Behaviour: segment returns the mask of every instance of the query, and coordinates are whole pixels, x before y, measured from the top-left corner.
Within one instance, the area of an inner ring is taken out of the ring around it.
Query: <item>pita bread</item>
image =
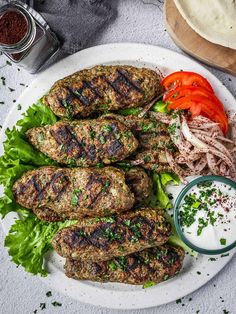
[[[191,28],[204,38],[211,42],[227,47],[234,49],[236,49],[236,0],[174,0],[175,3],[179,11]]]

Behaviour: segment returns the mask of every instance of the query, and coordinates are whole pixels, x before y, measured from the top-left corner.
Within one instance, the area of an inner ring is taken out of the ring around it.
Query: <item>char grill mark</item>
[[[69,183],[69,180],[67,176],[66,176],[62,173],[54,173],[51,180],[48,183],[41,187],[37,181],[38,177],[37,175],[34,176],[23,185],[22,183],[20,186],[19,194],[23,193],[27,190],[28,186],[29,188],[32,184],[36,193],[35,194],[31,196],[33,201],[39,201],[43,199],[45,191],[46,191],[51,188],[55,194],[55,199],[59,197],[62,194]]]
[[[86,190],[89,191],[87,203],[88,205],[86,206],[90,209],[94,208],[94,207],[98,201],[102,196],[103,195],[108,192],[110,188],[109,189],[110,182],[101,177],[94,174],[91,174],[88,182],[86,186]],[[105,190],[104,187],[107,182],[107,186]]]
[[[109,155],[111,156],[116,155],[121,149],[122,151],[123,145],[119,140],[116,140],[112,142],[111,143],[107,149]]]
[[[72,90],[71,88],[67,87],[65,88],[68,90],[69,94],[66,99],[65,102],[62,100],[58,101],[66,108],[65,103],[71,104],[74,99],[78,99],[84,106],[89,106],[98,98],[103,98],[96,86],[94,86],[91,82],[87,81],[84,80],[82,84],[83,84],[81,88],[76,90]],[[93,97],[90,98],[83,95],[83,91],[86,89],[88,89],[93,92]]]
[[[62,127],[57,129],[57,132],[53,131],[55,130],[50,130],[50,133],[57,143],[64,146],[64,150],[68,153],[71,153],[75,148],[77,152],[77,153],[75,157],[81,157],[81,154],[82,156],[84,150],[83,145],[84,147],[83,142],[79,142],[77,138],[73,133],[69,127],[65,125],[65,126]]]
[[[140,86],[135,82],[130,79],[129,78],[126,71],[125,71],[121,69],[117,69],[117,71],[123,79],[125,81],[126,81],[127,84],[138,92],[143,94],[144,92]]]
[[[86,241],[92,245],[100,249],[100,248],[105,249],[109,246],[111,242],[115,241],[121,244],[127,240],[132,241],[136,237],[138,231],[138,238],[148,241],[152,237],[154,230],[155,232],[155,227],[153,222],[140,215],[132,219],[131,219],[129,228],[126,227],[123,220],[118,218],[115,224],[106,223],[100,222],[95,230],[91,233],[86,234]],[[74,247],[78,247],[83,243],[85,243],[82,238],[84,238],[84,228],[78,228],[74,233],[77,235],[72,237],[68,244]],[[137,224],[141,224],[140,225],[137,232]],[[119,236],[114,236],[115,234],[119,234]]]
[[[114,89],[114,91],[122,97],[125,98],[129,98],[131,92],[134,90],[138,92],[143,94],[143,90],[134,82],[130,79],[128,77],[125,72],[126,71],[118,70],[117,69],[117,74],[118,74],[115,80],[114,81],[110,81],[104,74],[103,78],[107,83],[110,86]]]

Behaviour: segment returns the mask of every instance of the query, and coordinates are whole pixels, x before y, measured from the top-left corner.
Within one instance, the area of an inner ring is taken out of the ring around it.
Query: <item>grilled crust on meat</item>
[[[149,196],[151,195],[152,189],[152,181],[150,177],[148,175],[143,168],[139,167],[133,167],[128,170],[125,175],[126,177],[126,181],[131,190],[134,194],[136,204],[144,200]]]
[[[130,66],[96,66],[92,68],[79,71],[56,82],[52,87],[48,94],[44,98],[44,103],[48,105],[57,116],[62,117],[73,117],[77,116],[86,117],[96,111],[103,112],[109,110],[117,110],[121,108],[143,106],[148,103],[162,92],[162,87],[160,83],[160,77],[155,71],[145,68],[138,68]]]
[[[141,118],[134,115],[130,115],[124,116],[112,113],[108,113],[110,114],[105,114],[100,117],[100,119],[111,119],[111,120],[115,119],[126,125],[132,132],[139,142],[139,147],[143,149],[153,149],[153,150],[166,147],[170,145],[171,141],[167,127],[167,125],[159,121],[154,117],[149,117]]]
[[[96,261],[104,260],[108,260],[112,257],[117,256],[122,256],[151,247],[161,245],[167,241],[171,233],[171,226],[165,219],[161,210],[156,210],[149,208],[132,212],[124,213],[117,216],[91,219],[84,220],[76,225],[62,229],[57,233],[52,242],[54,248],[60,256],[76,259]]]
[[[123,124],[115,119],[111,120],[102,119],[98,120],[94,119],[95,120],[72,121],[61,121],[49,126],[33,128],[27,131],[26,135],[31,144],[35,146],[39,150],[54,160],[61,164],[69,164],[69,165],[85,167],[94,166],[101,162],[108,164],[126,158],[136,150],[138,146],[138,142],[130,130]]]
[[[176,247],[165,244],[166,245],[151,248],[143,250],[143,251],[131,254],[124,257],[117,257],[107,261],[96,262],[67,259],[65,265],[65,273],[68,277],[80,280],[87,280],[103,282],[118,282],[136,285],[144,284],[149,281],[156,283],[159,283],[168,279],[176,275],[180,270],[182,266],[185,253],[183,249],[179,247]]]
[[[125,181],[125,174],[123,171],[113,167],[105,167],[101,169],[91,168],[59,168],[50,166],[48,167],[43,167],[27,172],[18,180],[14,184],[12,189],[16,202],[25,207],[33,210],[40,219],[50,221],[69,219],[77,219],[89,216],[91,217],[109,215],[130,209],[134,203],[134,195]]]

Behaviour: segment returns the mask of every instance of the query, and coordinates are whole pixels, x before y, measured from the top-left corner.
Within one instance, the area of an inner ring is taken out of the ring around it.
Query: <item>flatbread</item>
[[[234,49],[236,49],[236,0],[174,0],[175,3],[179,11],[191,28],[204,38],[211,42],[227,47]]]

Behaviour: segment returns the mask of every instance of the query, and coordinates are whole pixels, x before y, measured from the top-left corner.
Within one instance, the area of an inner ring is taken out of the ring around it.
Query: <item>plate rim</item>
[[[38,74],[38,75],[33,81],[21,94],[16,101],[20,103],[22,98],[26,97],[32,87],[39,82],[42,78],[55,69],[65,64],[69,61],[75,59],[79,60],[81,56],[85,56],[90,54],[94,54],[94,51],[100,52],[108,49],[115,50],[115,54],[120,50],[130,48],[130,50],[136,49],[141,51],[142,50],[148,52],[148,50],[163,54],[172,54],[175,58],[184,60],[197,67],[206,74],[213,80],[214,84],[222,89],[222,94],[227,94],[227,98],[236,102],[233,95],[230,92],[212,73],[203,66],[191,58],[166,48],[157,46],[135,43],[115,43],[111,44],[99,45],[82,50],[61,60],[44,71]],[[78,300],[82,302],[107,308],[114,309],[138,309],[154,307],[160,305],[166,304],[184,296],[198,289],[205,284],[223,269],[226,264],[230,261],[234,254],[232,254],[224,259],[221,266],[211,276],[207,277],[194,287],[191,287],[188,292],[184,292],[173,297],[168,300],[163,302],[159,300],[149,303],[142,301],[142,306],[139,301],[138,304],[127,304],[127,295],[124,303],[117,302],[116,298],[109,296],[108,304],[99,304],[93,297],[89,301],[84,296],[75,298],[65,291],[61,287],[47,279],[39,277],[47,284],[50,284],[55,289],[70,297]],[[2,154],[2,144],[5,138],[5,131],[9,124],[12,115],[16,113],[17,109],[13,106],[4,121],[0,135],[0,143],[1,147],[0,151]],[[155,287],[143,290],[143,294],[144,296],[155,290]],[[114,291],[119,295],[127,293],[127,291]],[[28,107],[28,105],[23,108],[20,114],[22,114]],[[129,291],[128,293],[136,293],[141,291]],[[134,57],[132,62],[138,62]],[[112,62],[120,63],[118,59]],[[1,221],[4,230],[4,220]],[[101,64],[98,59],[97,64]],[[78,286],[82,284],[77,282]],[[15,118],[16,122],[19,118]],[[53,274],[49,274],[48,278]],[[145,55],[144,57],[144,63],[145,61]],[[106,293],[104,297],[106,299]],[[104,291],[104,289],[99,289]],[[132,56],[130,58],[131,61]]]

